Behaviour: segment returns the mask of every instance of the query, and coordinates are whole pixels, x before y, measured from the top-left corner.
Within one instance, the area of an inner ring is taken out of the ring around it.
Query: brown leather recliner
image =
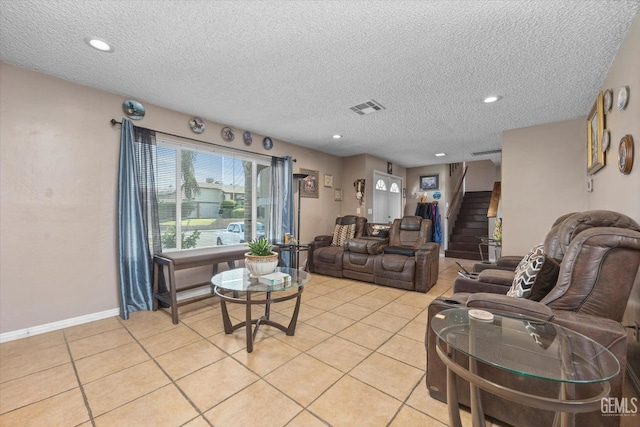
[[[620,322],[640,266],[640,225],[627,216],[609,211],[589,211],[570,215],[562,220],[553,239],[558,244],[550,255],[562,260],[556,285],[540,302],[483,292],[492,287],[476,284],[477,293],[455,293],[449,298],[438,298],[429,305],[425,343],[427,350],[427,372],[426,383],[432,397],[446,402],[446,368],[435,351],[436,337],[429,322],[438,312],[461,304],[470,307],[513,312],[553,322],[578,332],[596,341],[611,351],[620,361],[620,373],[611,382],[611,397],[621,399],[626,363],[627,333]],[[552,426],[554,414],[513,403],[482,391],[482,402],[485,414],[516,426]],[[479,364],[487,379],[527,392],[553,396],[557,391],[557,384],[515,375]],[[621,416],[604,416],[598,411],[576,415],[576,425],[603,426],[618,426]],[[470,405],[468,382],[458,380],[459,401],[465,405]],[[593,396],[593,389],[576,387],[576,398]],[[458,363],[467,364],[462,356]]]
[[[427,292],[437,281],[439,269],[439,245],[430,241],[432,222],[417,216],[406,216],[400,219],[395,219],[390,230],[389,239],[389,245],[385,247],[382,254],[376,256],[374,262],[374,283],[381,285],[422,292]]]
[[[558,263],[561,262],[563,255],[558,239],[558,231],[563,222],[569,217],[575,214],[575,211],[561,216],[555,220],[544,241],[544,250],[546,254],[555,259]],[[499,257],[495,262],[491,263],[487,262],[474,264],[473,269],[474,273],[480,273],[485,270],[490,269],[497,269],[514,272],[519,263],[523,258],[522,254],[518,256],[510,255]]]
[[[344,246],[331,246],[332,240],[332,235],[322,235],[315,237],[309,246],[308,261],[308,267],[310,272],[341,278],[343,277],[343,258]],[[335,225],[348,225],[355,224],[355,237],[360,237],[364,234],[365,224],[368,222],[366,218],[353,215],[344,215],[346,216],[336,218]]]
[[[362,237],[350,239],[345,243],[345,250],[343,256],[343,277],[373,283],[374,283],[374,265],[376,256],[382,253],[383,249],[388,245],[389,240],[388,236],[391,225],[387,224],[366,222],[365,231]]]

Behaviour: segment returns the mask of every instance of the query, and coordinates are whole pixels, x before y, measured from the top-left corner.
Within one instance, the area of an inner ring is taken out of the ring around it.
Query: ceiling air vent
[[[378,103],[374,100],[370,100],[352,107],[350,107],[351,110],[360,115],[368,114],[385,109],[385,107]]]
[[[471,153],[473,156],[477,156],[494,154],[501,153],[502,150],[500,149],[492,149],[494,150],[481,151],[477,152],[473,152]]]

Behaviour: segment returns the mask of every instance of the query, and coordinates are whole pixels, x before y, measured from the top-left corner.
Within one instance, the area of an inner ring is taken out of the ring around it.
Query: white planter
[[[277,266],[278,262],[278,254],[272,251],[272,254],[267,256],[256,256],[249,253],[245,253],[245,265],[249,272],[251,277],[256,277],[274,272]]]

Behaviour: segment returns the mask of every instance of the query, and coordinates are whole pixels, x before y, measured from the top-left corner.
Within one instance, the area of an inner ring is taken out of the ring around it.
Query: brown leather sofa
[[[389,229],[389,238],[373,236],[375,228],[386,225],[380,224],[364,223],[362,234],[346,241],[342,247],[331,246],[331,236],[317,236],[311,244],[309,252],[309,272],[353,279],[403,289],[425,292],[437,282],[439,267],[439,244],[429,242],[431,234],[431,221],[417,217],[405,217],[401,219],[396,219]]]
[[[341,278],[343,277],[343,258],[344,246],[331,246],[332,240],[332,235],[323,235],[315,237],[309,246],[308,261],[308,267],[310,272]],[[346,216],[336,218],[335,225],[348,225],[355,224],[355,237],[362,237],[364,233],[367,220],[366,218],[353,215],[344,215]]]
[[[389,238],[389,245],[383,249],[383,253],[375,257],[374,264],[374,283],[382,285],[423,292],[427,292],[437,281],[439,269],[439,244],[430,242],[432,222],[417,216],[406,216],[400,219],[395,219],[391,228]]]
[[[620,323],[640,265],[640,225],[627,216],[609,211],[588,211],[570,215],[560,220],[555,231],[547,236],[545,247],[554,258],[561,260],[560,271],[554,288],[539,302],[492,293],[495,289],[493,285],[475,281],[474,294],[457,292],[448,298],[439,297],[429,305],[425,342],[427,353],[427,370],[426,383],[431,396],[446,402],[446,368],[435,351],[436,337],[431,328],[431,319],[442,310],[461,305],[488,310],[508,311],[553,322],[578,332],[596,341],[611,351],[620,361],[620,373],[612,380],[610,397],[621,399],[626,363],[627,333]],[[552,426],[554,413],[522,406],[481,391],[485,414],[515,426]],[[481,375],[490,380],[526,392],[557,397],[557,384],[507,373],[478,363]],[[618,426],[621,417],[603,415],[598,411],[576,415],[576,426]],[[470,406],[469,385],[466,381],[458,380],[459,403]],[[592,386],[576,387],[576,398],[593,396],[596,392]],[[457,363],[468,364],[464,356],[460,356]]]

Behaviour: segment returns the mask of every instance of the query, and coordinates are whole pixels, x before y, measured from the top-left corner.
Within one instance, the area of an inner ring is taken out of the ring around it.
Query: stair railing
[[[454,212],[457,212],[462,199],[462,185],[469,166],[465,166],[465,167],[454,192],[449,208],[446,215],[446,219],[449,219]]]
[[[501,195],[501,182],[494,182],[491,198],[489,206],[487,213],[487,218],[496,218]]]

